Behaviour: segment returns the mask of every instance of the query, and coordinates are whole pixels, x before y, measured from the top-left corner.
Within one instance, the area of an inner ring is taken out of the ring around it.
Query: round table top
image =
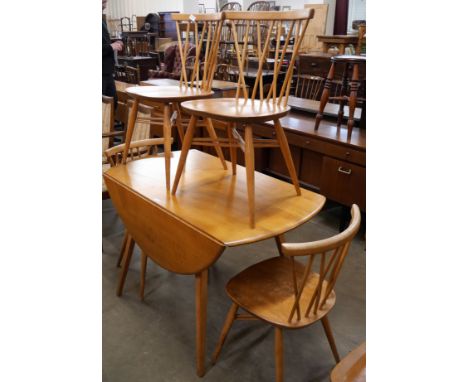
[[[211,90],[204,90],[182,86],[133,86],[125,89],[129,96],[133,98],[137,98],[145,100],[160,101],[162,102],[183,101],[210,97],[215,93]]]
[[[272,101],[250,100],[245,101],[243,98],[238,99],[232,98],[217,98],[215,99],[204,99],[188,101],[181,103],[182,109],[186,112],[197,116],[235,122],[259,122],[272,120],[280,118],[286,115],[289,111],[291,107],[283,105],[283,100],[281,105],[277,105],[277,103]]]

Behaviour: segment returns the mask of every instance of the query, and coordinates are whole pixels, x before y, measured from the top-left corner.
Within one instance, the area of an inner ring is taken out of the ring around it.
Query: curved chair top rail
[[[225,16],[225,12],[217,12],[219,13],[200,14],[196,13],[190,14],[192,13],[175,13],[171,15],[172,19],[175,21],[219,21],[224,20]]]
[[[233,11],[221,12],[225,14],[225,19],[228,20],[280,20],[284,21],[297,20],[305,20],[313,18],[314,14],[314,9],[311,8],[307,9],[287,11],[260,11],[256,12],[242,11]]]
[[[221,7],[220,11],[229,11],[227,10],[234,11],[241,11],[242,9],[242,5],[238,2],[228,2]]]

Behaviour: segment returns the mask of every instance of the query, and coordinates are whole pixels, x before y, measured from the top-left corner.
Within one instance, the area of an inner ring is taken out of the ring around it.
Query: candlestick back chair
[[[276,382],[283,381],[283,329],[298,329],[306,327],[320,320],[323,326],[333,354],[337,364],[340,359],[331,330],[327,315],[336,303],[336,295],[333,289],[336,283],[344,261],[348,253],[351,242],[359,229],[361,217],[359,207],[354,204],[351,209],[352,220],[346,230],[332,237],[308,243],[282,243],[280,252],[281,256],[265,260],[250,267],[235,276],[227,283],[226,288],[227,293],[233,302],[225,321],[219,340],[212,358],[213,365],[217,360],[224,342],[235,319],[254,320],[259,319],[273,325],[275,329]],[[298,257],[308,258],[306,265],[294,259]],[[239,308],[245,310],[248,314],[236,314]],[[315,272],[313,267],[316,256],[319,260]]]
[[[295,62],[307,26],[314,13],[313,8],[286,12],[226,12],[226,21],[232,31],[239,70],[238,86],[235,98],[227,98],[196,100],[181,103],[181,107],[191,118],[185,135],[180,158],[172,189],[172,194],[176,193],[189,150],[192,145],[229,147],[233,174],[236,175],[236,151],[239,147],[245,154],[249,211],[249,224],[253,228],[255,224],[254,148],[279,147],[281,151],[297,194],[301,194],[299,184],[287,140],[279,119],[287,114],[290,108],[287,104]],[[220,138],[216,141],[211,138],[193,138],[197,117],[206,117],[228,122],[227,138]],[[256,80],[250,95],[249,94],[244,75],[244,65],[246,61],[249,42],[253,35],[257,36],[255,41],[256,49],[251,51],[257,55],[258,65]],[[271,86],[266,96],[264,95],[263,70],[270,49],[275,49],[274,73]],[[253,124],[273,121],[277,139],[253,139]],[[285,75],[281,72],[288,44],[280,45],[281,40],[294,42],[289,66]],[[243,34],[239,36],[237,25],[245,25]],[[284,81],[281,87],[278,80],[280,73],[284,75]],[[261,38],[261,32],[267,26],[266,38]],[[238,131],[239,126],[244,128],[244,138]],[[287,31],[286,39],[282,39],[281,35]],[[277,43],[272,46],[273,38]]]
[[[217,55],[222,24],[224,17],[223,12],[213,14],[173,14],[173,19],[176,23],[176,27],[178,38],[178,47],[181,58],[181,72],[179,86],[139,86],[127,88],[126,92],[135,101],[130,113],[123,155],[123,163],[127,161],[128,150],[136,119],[136,113],[140,102],[148,105],[157,104],[164,104],[162,117],[163,129],[166,179],[166,185],[168,192],[170,188],[171,128],[171,113],[177,111],[176,126],[182,142],[184,135],[181,114],[179,106],[179,102],[212,97],[214,93],[211,89],[212,82],[216,67]],[[190,75],[188,75],[186,64],[190,40],[194,40],[196,50],[194,64]],[[207,118],[206,123],[207,129],[214,142],[218,140],[211,119]],[[218,144],[214,146],[224,168],[227,168],[222,151]],[[150,118],[151,122],[161,123],[161,117]],[[208,68],[202,72],[200,67]],[[193,122],[194,126],[197,120]]]

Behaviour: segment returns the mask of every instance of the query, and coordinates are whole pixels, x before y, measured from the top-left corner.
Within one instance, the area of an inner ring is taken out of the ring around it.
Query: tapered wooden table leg
[[[193,138],[196,122],[197,118],[192,115],[190,119],[188,127],[183,142],[175,177],[171,192],[173,195],[176,193],[179,181],[183,171],[189,150],[191,146]]]
[[[252,127],[246,124],[245,129],[245,162],[246,168],[247,190],[248,194],[249,216],[249,222],[251,228],[255,228],[255,167],[253,136]]]
[[[182,116],[180,108],[179,103],[175,102],[173,105],[174,108],[177,113],[176,122],[176,124],[179,136],[181,142],[183,142],[184,138],[184,132],[182,122]]]
[[[140,290],[139,292],[140,298],[143,302],[144,298],[145,284],[146,274],[147,262],[148,258],[142,251],[141,255],[140,274]]]
[[[197,374],[199,377],[203,377],[205,373],[205,361],[206,339],[207,304],[207,290],[208,270],[206,269],[195,275],[196,281],[196,354]]]
[[[122,244],[121,249],[117,263],[117,267],[120,267],[122,262],[125,251],[127,241],[129,237],[128,231],[126,230],[125,229],[124,238]]]
[[[291,180],[295,188],[297,195],[300,196],[301,192],[298,179],[295,168],[292,158],[288,142],[286,136],[282,127],[279,120],[275,120],[274,123],[276,133],[280,148],[288,170]]]
[[[171,112],[171,108],[170,104],[165,104],[164,106],[163,125],[164,147],[165,166],[166,184],[166,188],[169,193],[170,190],[170,171],[171,149],[171,124],[170,120]]]
[[[283,336],[282,329],[278,327],[275,327],[275,366],[276,382],[282,382],[283,380],[283,373],[284,375],[283,368]]]
[[[133,104],[132,108],[131,108],[128,120],[128,124],[126,133],[125,142],[125,148],[123,154],[123,163],[126,163],[129,148],[133,134],[134,129],[137,115],[138,112],[139,100],[138,98],[135,98]]]

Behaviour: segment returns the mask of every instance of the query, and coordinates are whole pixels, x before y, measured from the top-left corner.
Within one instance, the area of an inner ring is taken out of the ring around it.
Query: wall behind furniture
[[[107,14],[107,19],[119,19],[122,17],[130,17],[134,14],[138,16],[145,16],[149,13],[171,11],[183,11],[185,3],[186,3],[187,8],[192,2],[196,8],[197,0],[169,0],[171,1],[163,0],[109,0],[107,4],[107,9],[105,13]]]

